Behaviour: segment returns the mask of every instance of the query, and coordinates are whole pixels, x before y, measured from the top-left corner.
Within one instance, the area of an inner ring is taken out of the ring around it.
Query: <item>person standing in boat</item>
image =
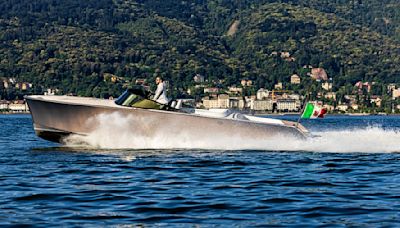
[[[166,95],[166,86],[162,77],[161,76],[157,76],[155,81],[157,85],[157,90],[156,88],[155,94],[153,98],[153,100],[161,104],[168,104],[169,101]]]

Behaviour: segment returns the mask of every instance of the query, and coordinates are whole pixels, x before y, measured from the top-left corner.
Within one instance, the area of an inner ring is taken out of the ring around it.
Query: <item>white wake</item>
[[[109,115],[100,115],[97,120],[100,123],[94,132],[86,136],[73,135],[65,139],[66,146],[86,146],[91,148],[108,149],[200,149],[223,150],[255,150],[278,151],[299,151],[322,152],[334,152],[348,153],[352,152],[369,153],[383,153],[400,152],[400,131],[395,129],[390,130],[379,127],[371,127],[359,129],[328,130],[329,125],[325,131],[317,132],[312,132],[320,136],[304,140],[282,136],[278,136],[264,141],[247,138],[233,138],[229,135],[219,137],[203,139],[195,135],[180,134],[174,127],[172,123],[165,123],[165,129],[174,129],[176,130],[170,132],[167,130],[151,135],[145,135],[141,134],[141,129],[134,129],[133,120],[113,113]],[[211,128],[209,134],[213,134]]]

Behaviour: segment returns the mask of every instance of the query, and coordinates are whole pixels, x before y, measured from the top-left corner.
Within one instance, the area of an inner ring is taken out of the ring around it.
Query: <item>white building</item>
[[[257,96],[257,100],[262,100],[269,97],[270,91],[269,91],[266,89],[261,88],[257,91],[256,98]]]
[[[341,104],[337,106],[336,109],[340,111],[346,112],[349,108],[350,107],[346,104]]]
[[[277,105],[277,110],[280,111],[290,111],[288,112],[299,111],[300,109],[300,101],[295,99],[290,99],[290,98],[288,99],[278,99],[276,103]]]
[[[291,77],[291,84],[300,84],[301,80],[299,76],[297,74],[293,74]]]
[[[8,110],[9,102],[7,101],[0,101],[0,110]]]
[[[241,109],[241,110],[245,108],[246,101],[244,101],[246,100],[242,98],[244,97],[230,97],[229,100],[229,108],[236,109]]]
[[[202,102],[204,107],[204,108],[208,109],[215,108],[219,108],[218,100],[216,99],[203,98]]]
[[[203,98],[203,106],[207,109],[225,109],[230,108],[230,101],[229,96],[225,94],[220,94],[217,99],[211,99],[208,97]]]
[[[324,97],[327,99],[334,100],[336,100],[336,93],[334,92],[330,92],[326,93]]]
[[[392,83],[387,86],[387,91],[391,92],[396,89],[396,84]]]
[[[221,90],[219,88],[211,87],[209,88],[204,88],[203,92],[206,93],[217,93]]]
[[[278,83],[274,85],[274,88],[277,90],[282,90],[283,88],[282,82],[278,82]]]
[[[13,112],[27,112],[29,110],[27,104],[25,103],[12,103],[8,105],[8,109]]]
[[[272,111],[273,109],[273,101],[271,100],[254,100],[252,109],[256,111]]]
[[[193,78],[193,80],[197,83],[203,83],[205,80],[204,76],[200,75],[201,74],[196,74]]]
[[[230,93],[241,94],[243,92],[243,88],[232,86],[228,88]]]
[[[400,88],[396,89],[395,88],[392,92],[392,98],[396,99],[396,98],[400,97]]]
[[[351,104],[350,107],[354,110],[359,110],[359,105],[355,103]]]
[[[325,83],[321,83],[323,84],[321,85],[324,90],[328,91],[332,90],[332,83],[328,82],[323,82]]]

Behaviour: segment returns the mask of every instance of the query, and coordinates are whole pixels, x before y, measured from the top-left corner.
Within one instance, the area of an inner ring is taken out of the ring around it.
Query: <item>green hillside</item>
[[[270,87],[278,81],[287,81],[291,74],[297,73],[305,77],[304,65],[325,68],[337,88],[361,80],[385,83],[400,83],[400,12],[400,4],[395,0],[321,1],[290,1],[256,0],[252,1],[202,0],[191,1],[153,0],[90,0],[86,1],[66,0],[0,1],[0,78],[16,78],[17,82],[33,82],[33,88],[28,91],[1,88],[1,97],[11,98],[26,93],[39,93],[48,88],[58,88],[61,94],[72,93],[79,95],[102,97],[115,96],[137,79],[146,78],[151,82],[156,74],[160,74],[170,81],[175,95],[181,93],[194,84],[192,79],[195,74],[204,75],[209,82],[220,82],[222,86],[237,84],[244,78],[255,80],[255,87]],[[115,82],[106,79],[111,74],[119,79]],[[290,58],[281,58],[280,53],[290,53]]]

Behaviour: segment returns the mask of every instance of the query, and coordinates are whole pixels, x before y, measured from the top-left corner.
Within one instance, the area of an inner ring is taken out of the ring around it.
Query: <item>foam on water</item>
[[[97,120],[99,124],[95,131],[86,136],[73,135],[65,139],[65,143],[69,146],[85,146],[103,149],[122,149],[126,148],[133,149],[200,149],[227,150],[257,150],[280,151],[299,151],[322,152],[335,152],[348,153],[352,152],[379,153],[383,153],[400,152],[400,132],[397,130],[384,129],[378,126],[371,126],[366,128],[334,130],[329,130],[328,126],[322,131],[312,133],[321,136],[304,140],[277,135],[264,141],[252,139],[251,137],[245,138],[240,138],[228,135],[222,137],[208,138],[204,139],[196,135],[191,135],[180,133],[176,131],[172,134],[167,131],[161,131],[151,135],[142,134],[140,129],[135,129],[133,122],[135,120],[115,114],[102,115],[98,116]],[[166,123],[163,129],[174,129],[174,123]],[[209,134],[213,134],[211,128]]]

